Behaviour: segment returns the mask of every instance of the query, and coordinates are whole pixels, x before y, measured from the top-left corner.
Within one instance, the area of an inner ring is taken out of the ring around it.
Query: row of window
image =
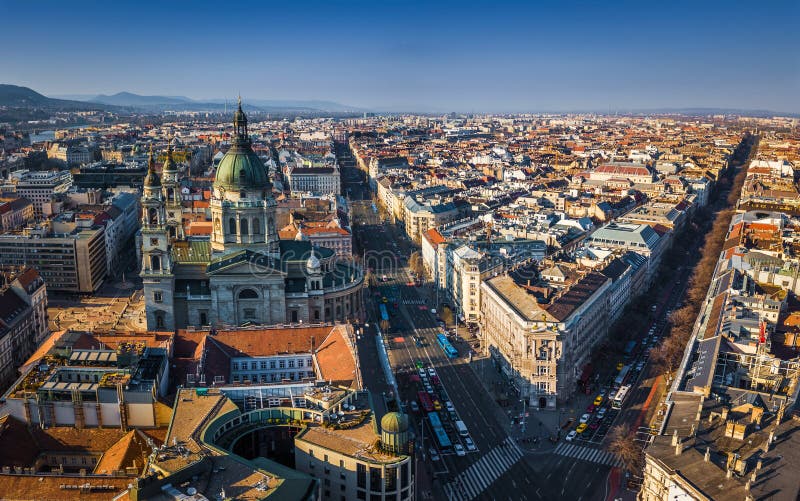
[[[255,370],[260,369],[262,370],[279,368],[280,369],[297,367],[301,368],[305,366],[310,367],[312,366],[312,361],[311,357],[306,359],[287,359],[271,360],[232,362],[232,371],[245,370]]]
[[[246,383],[255,383],[259,382],[264,383],[274,383],[289,379],[288,380],[296,381],[305,378],[311,378],[315,377],[315,373],[312,371],[300,371],[296,372],[266,373],[240,374],[234,374],[232,377],[233,381],[237,383],[241,382]]]

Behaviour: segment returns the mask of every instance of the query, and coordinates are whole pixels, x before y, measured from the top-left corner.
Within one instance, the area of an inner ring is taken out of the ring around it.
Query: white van
[[[464,422],[460,420],[459,420],[455,422],[455,424],[456,428],[460,436],[465,437],[469,435],[468,429],[467,428]]]

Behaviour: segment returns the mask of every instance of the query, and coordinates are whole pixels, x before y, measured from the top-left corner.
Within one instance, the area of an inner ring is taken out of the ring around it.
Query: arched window
[[[259,297],[258,293],[253,289],[247,288],[242,290],[241,290],[238,295],[239,300],[240,299],[258,299]]]
[[[158,212],[156,208],[149,208],[148,211],[148,218],[149,224],[153,224],[154,225],[158,223]]]
[[[260,221],[258,218],[254,218],[253,221],[253,234],[256,235],[260,234]]]
[[[153,271],[159,271],[161,270],[161,266],[160,257],[158,256],[151,256],[151,267]]]
[[[229,233],[234,235],[237,233],[236,228],[236,222],[235,218],[230,218],[229,221]]]
[[[161,311],[155,313],[156,327],[159,329],[163,329],[165,324],[164,320],[164,316],[163,312],[159,312]]]
[[[175,196],[174,189],[170,187],[170,188],[167,189],[167,200],[169,201],[173,201],[175,200]]]
[[[241,235],[248,235],[248,220],[243,218],[240,222],[240,231]]]

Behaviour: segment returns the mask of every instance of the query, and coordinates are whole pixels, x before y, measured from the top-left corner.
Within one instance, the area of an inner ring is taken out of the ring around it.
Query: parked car
[[[441,459],[438,453],[435,448],[431,447],[429,450],[430,457],[432,461],[438,461]]]
[[[427,370],[429,375],[432,376],[436,376],[436,372],[434,368],[433,367],[429,367]]]
[[[584,424],[588,422],[591,417],[591,415],[587,413],[584,413],[579,420],[580,425],[581,424]]]
[[[600,409],[597,414],[596,417],[597,420],[603,420],[607,411],[607,408],[604,407]]]
[[[598,395],[595,399],[593,403],[594,406],[597,407],[601,405],[603,400],[603,395]]]
[[[572,430],[566,435],[565,440],[569,442],[573,441],[576,436],[577,436],[577,432],[574,430]]]
[[[452,412],[455,410],[453,405],[451,401],[447,401],[446,403],[445,401],[445,408],[446,408],[448,412]]]
[[[450,411],[449,414],[450,420],[454,422],[459,420],[458,416],[454,411]]]
[[[466,452],[464,448],[461,444],[455,444],[454,449],[456,453],[457,456],[465,456]]]
[[[588,426],[586,423],[583,423],[578,425],[575,431],[580,434],[584,432]]]
[[[416,401],[412,400],[411,402],[410,400],[410,407],[413,412],[418,412],[419,410],[419,406]]]
[[[589,404],[586,409],[586,412],[589,414],[593,413],[595,411],[596,407],[594,404]]]

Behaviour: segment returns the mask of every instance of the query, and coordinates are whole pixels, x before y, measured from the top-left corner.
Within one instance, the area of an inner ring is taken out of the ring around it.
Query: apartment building
[[[30,201],[24,198],[17,198],[12,200],[0,201],[0,231],[10,231],[19,229],[32,222],[35,216],[34,206]]]
[[[3,285],[0,289],[0,391],[4,391],[17,377],[17,370],[49,334],[46,311],[47,305],[46,287],[44,281],[34,268],[12,269],[2,270]]]
[[[41,274],[51,291],[79,293],[93,293],[100,287],[107,273],[106,245],[103,227],[95,225],[92,220],[64,223],[55,221],[19,232],[0,234],[0,266],[32,266]]]
[[[296,193],[311,193],[317,195],[337,195],[341,194],[341,184],[340,173],[337,163],[331,166],[309,167],[288,167],[286,170],[286,175],[291,192]]]
[[[69,171],[48,171],[46,172],[21,172],[16,187],[16,192],[18,196],[29,200],[33,204],[35,217],[39,218],[50,214],[49,207],[45,207],[56,196],[67,192],[73,183],[72,176]]]
[[[663,235],[649,225],[640,223],[625,223],[611,222],[594,231],[585,241],[585,247],[590,248],[605,249],[613,251],[632,251],[647,257],[647,271],[648,283],[657,270],[662,256],[668,245],[667,241],[669,230],[665,227]]]
[[[539,271],[536,265],[525,265],[499,276],[487,280],[482,284],[481,323],[482,349],[490,355],[516,391],[532,405],[541,408],[555,409],[575,392],[582,369],[590,359],[592,350],[606,337],[609,323],[608,293],[612,283],[611,279],[597,272],[572,270],[566,273],[558,265]]]

